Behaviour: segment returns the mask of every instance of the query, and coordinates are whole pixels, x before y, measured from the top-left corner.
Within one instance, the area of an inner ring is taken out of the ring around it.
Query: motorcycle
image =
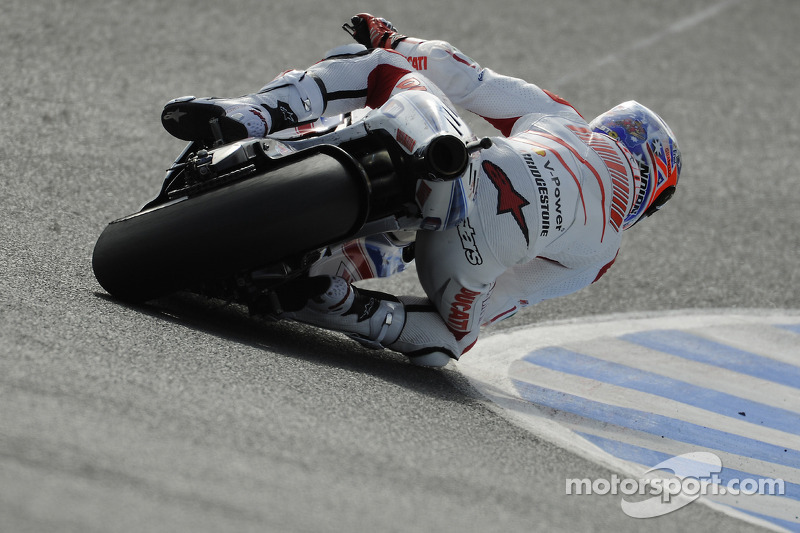
[[[413,258],[413,242],[416,231],[440,231],[455,226],[467,216],[476,194],[479,151],[492,145],[489,139],[478,140],[461,118],[436,96],[424,91],[406,91],[392,97],[379,108],[317,121],[263,138],[250,138],[224,145],[220,136],[210,145],[190,142],[167,172],[159,195],[137,212],[109,223],[95,245],[92,262],[94,273],[101,286],[113,296],[126,301],[143,302],[183,290],[246,305],[253,314],[264,313],[264,298],[280,285],[302,276],[325,274],[340,275],[351,281],[389,276],[403,270]]]

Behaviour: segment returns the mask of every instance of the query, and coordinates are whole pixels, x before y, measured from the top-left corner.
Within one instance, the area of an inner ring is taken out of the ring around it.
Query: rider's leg
[[[257,93],[236,98],[206,98],[184,97],[167,102],[162,114],[162,124],[172,135],[185,140],[213,141],[220,138],[226,142],[252,137],[262,137],[270,133],[315,120],[324,115],[333,116],[368,106],[373,108],[382,105],[395,90],[402,90],[407,86],[397,87],[401,79],[414,70],[401,54],[381,49],[332,56],[310,67],[306,71],[293,70],[286,72],[265,86]],[[415,75],[421,86],[429,85],[421,75]],[[434,86],[429,89],[440,93]]]
[[[356,288],[340,277],[316,276],[291,283],[279,289],[276,294],[280,309],[270,309],[281,317],[344,333],[363,344],[375,348],[387,347],[405,354],[413,364],[423,366],[442,367],[452,358],[457,358],[459,347],[428,299],[411,297],[395,297],[389,294]]]
[[[301,71],[289,71],[261,89],[258,93],[235,98],[207,98],[181,97],[167,103],[162,113],[162,124],[169,133],[178,138],[190,141],[219,141],[230,142],[250,137],[263,137],[272,132],[298,124],[315,120],[322,115],[325,105],[320,87],[312,77]]]
[[[440,232],[419,232],[417,238],[417,271],[428,298],[408,297],[395,297],[388,294],[357,289],[340,277],[317,276],[285,288],[277,294],[285,312],[282,316],[321,327],[346,333],[363,343],[377,347],[383,346],[407,355],[412,363],[428,366],[444,366],[451,359],[457,359],[477,341],[485,307],[497,278],[507,269],[507,265],[500,263],[489,249],[481,219],[478,213],[474,214],[455,228]],[[469,236],[471,254],[465,254],[464,239]]]

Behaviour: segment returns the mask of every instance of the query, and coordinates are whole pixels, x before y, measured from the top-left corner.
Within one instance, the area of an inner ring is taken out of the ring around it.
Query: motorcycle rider
[[[392,295],[356,288],[339,276],[314,276],[289,285],[277,292],[280,316],[345,333],[367,345],[386,347],[407,355],[413,364],[438,367],[458,358],[476,343],[480,327],[509,317],[520,308],[576,291],[598,280],[616,260],[623,231],[658,210],[674,193],[681,169],[681,154],[673,132],[659,116],[636,101],[622,103],[588,122],[565,100],[535,85],[483,68],[446,41],[413,39],[398,33],[389,21],[364,13],[353,17],[349,29],[359,44],[343,47],[304,71],[292,70],[281,75],[256,93],[238,98],[179,98],[166,104],[161,121],[170,133],[184,140],[232,140],[263,136],[325,116],[333,116],[364,107],[377,108],[398,91],[428,90],[450,105],[456,104],[486,119],[502,133],[482,155],[475,207],[458,226],[442,231],[418,231],[416,242],[417,275],[428,298]]]

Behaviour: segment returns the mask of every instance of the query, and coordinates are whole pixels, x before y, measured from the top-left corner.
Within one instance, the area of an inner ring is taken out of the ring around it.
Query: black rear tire
[[[288,164],[199,196],[182,199],[146,210],[110,223],[98,238],[93,255],[93,268],[100,285],[112,295],[121,299],[139,302],[152,299],[208,281],[212,281],[275,263],[292,256],[344,240],[358,230],[365,220],[369,192],[362,168],[342,150],[332,147],[321,147]]]

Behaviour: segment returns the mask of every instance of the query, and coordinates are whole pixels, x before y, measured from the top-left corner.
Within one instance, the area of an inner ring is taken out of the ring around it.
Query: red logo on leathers
[[[410,77],[405,79],[396,85],[396,88],[403,90],[414,90],[427,91],[426,87],[418,78]]]
[[[455,296],[450,306],[450,312],[447,320],[449,329],[456,335],[457,340],[463,338],[470,329],[470,325],[471,311],[474,305],[476,297],[482,293],[470,290],[465,288],[462,288]]]
[[[498,198],[497,215],[510,213],[522,232],[526,240],[526,244],[530,245],[528,226],[522,210],[525,206],[529,205],[529,201],[515,190],[510,180],[503,170],[495,164],[488,161],[484,161],[482,167],[484,171],[498,191]]]

